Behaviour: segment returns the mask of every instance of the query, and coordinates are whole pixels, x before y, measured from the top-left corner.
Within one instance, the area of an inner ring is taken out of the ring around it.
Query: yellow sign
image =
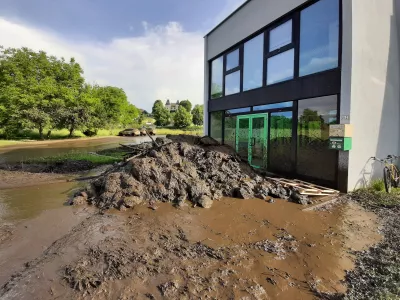
[[[352,125],[348,124],[333,124],[329,126],[329,136],[332,137],[352,137],[353,135],[353,130]]]

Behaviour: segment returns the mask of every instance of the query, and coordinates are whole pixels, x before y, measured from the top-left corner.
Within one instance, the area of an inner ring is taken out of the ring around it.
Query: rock
[[[217,146],[215,145],[220,145],[220,143],[216,140],[213,138],[209,136],[205,136],[201,138],[200,137],[199,143],[200,141],[200,144],[209,146],[212,145]]]
[[[83,191],[79,194],[86,199],[88,198],[88,194],[84,191]]]
[[[206,208],[211,208],[212,204],[213,204],[213,200],[207,196],[203,195],[199,200],[198,203],[201,207]]]
[[[252,192],[247,186],[244,186],[240,188],[235,188],[233,194],[234,197],[244,199],[249,199],[254,197],[254,194]]]
[[[309,200],[307,195],[302,195],[299,193],[295,191],[293,191],[290,198],[291,201],[300,204],[305,205],[309,204]]]
[[[272,198],[271,197],[270,199],[266,201],[269,203],[273,203],[276,201]]]
[[[86,203],[87,198],[86,198],[82,196],[77,196],[75,197],[74,197],[70,203],[72,205],[81,205]]]
[[[120,206],[125,206],[127,208],[131,208],[142,203],[143,201],[142,199],[136,196],[128,196],[130,197],[125,197],[123,201],[123,205]]]
[[[149,152],[149,156],[155,158],[159,157],[158,156],[158,152],[156,150],[152,150]]]

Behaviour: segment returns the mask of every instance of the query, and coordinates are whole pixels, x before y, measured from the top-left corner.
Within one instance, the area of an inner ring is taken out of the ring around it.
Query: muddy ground
[[[158,210],[151,210],[144,206],[137,206],[132,210],[123,213],[112,210],[103,214],[94,213],[52,244],[38,257],[26,263],[24,267],[5,282],[0,291],[1,299],[225,299],[315,299],[316,291],[328,293],[344,292],[345,287],[340,281],[345,275],[344,270],[352,268],[352,256],[348,250],[360,250],[379,239],[376,230],[376,217],[353,204],[342,205],[331,211],[305,213],[299,209],[299,205],[280,200],[270,203],[257,199],[244,200],[224,198],[216,202],[211,210],[190,206],[175,208],[169,204],[159,204]],[[1,247],[7,246],[5,241]]]
[[[377,299],[382,293],[372,293],[378,281],[369,281],[368,269],[375,264],[362,259],[377,257],[373,249],[389,249],[393,255],[398,239],[391,240],[386,222],[352,201],[344,200],[319,211],[303,211],[303,206],[293,202],[311,203],[310,199],[300,199],[295,190],[282,187],[264,179],[263,175],[253,170],[229,149],[216,145],[211,141],[201,142],[197,137],[188,142],[187,136],[174,141],[157,140],[165,146],[150,149],[152,145],[144,145],[131,154],[139,156],[131,161],[115,166],[87,186],[84,193],[78,192],[71,200],[80,206],[63,208],[73,211],[75,221],[50,234],[49,230],[62,218],[50,213],[14,227],[6,224],[0,227],[0,270],[8,270],[0,275],[0,299],[316,299]],[[41,247],[26,247],[28,242],[36,246],[35,236],[40,231]],[[380,224],[386,237],[382,242],[378,230]]]

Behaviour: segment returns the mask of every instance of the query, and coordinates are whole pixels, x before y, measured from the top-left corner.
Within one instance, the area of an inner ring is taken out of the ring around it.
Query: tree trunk
[[[44,139],[43,134],[43,128],[41,124],[39,127],[39,135],[41,140],[43,140]]]
[[[71,138],[73,134],[74,130],[74,128],[72,125],[69,130],[69,137]]]
[[[51,130],[49,130],[46,137],[48,139],[50,139],[51,134]]]

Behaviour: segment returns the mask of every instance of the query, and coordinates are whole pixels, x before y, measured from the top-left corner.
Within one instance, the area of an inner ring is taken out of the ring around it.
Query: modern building
[[[178,99],[176,103],[169,102],[171,101],[168,98],[165,104],[166,110],[167,108],[170,112],[174,112],[178,110],[179,106],[179,101]]]
[[[248,0],[205,36],[205,132],[225,144],[231,145],[255,167],[263,167],[271,172],[318,183],[345,191],[363,186],[375,177],[382,177],[382,165],[369,158],[373,156],[385,157],[389,154],[400,154],[400,51],[399,42],[400,0]],[[341,141],[352,141],[352,146],[350,151],[337,150],[329,130],[336,124],[351,124],[352,134],[346,133]]]

